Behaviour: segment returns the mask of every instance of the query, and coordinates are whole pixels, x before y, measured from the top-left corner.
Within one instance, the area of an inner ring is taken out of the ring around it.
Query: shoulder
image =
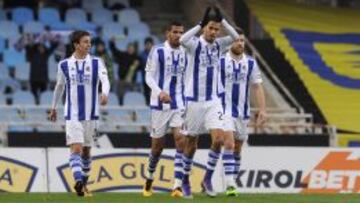
[[[165,48],[165,44],[163,43],[159,44],[158,44],[153,47],[153,51],[154,50],[156,51],[161,50]]]
[[[247,54],[245,54],[246,59],[249,61],[256,62],[256,59],[253,57]]]
[[[62,67],[63,66],[67,65],[67,64],[69,60],[69,58],[65,58],[67,59],[60,60],[58,63],[58,66]]]

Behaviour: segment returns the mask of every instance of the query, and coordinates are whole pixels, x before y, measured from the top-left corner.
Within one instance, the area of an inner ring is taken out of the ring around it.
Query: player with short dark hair
[[[66,142],[70,147],[71,154],[69,159],[70,167],[72,171],[75,182],[74,188],[78,196],[84,196],[84,194],[90,194],[86,187],[91,167],[91,158],[90,151],[94,141],[93,139],[97,131],[97,121],[99,117],[98,92],[99,81],[101,81],[102,88],[102,92],[100,96],[100,105],[107,105],[109,89],[110,89],[107,71],[103,62],[100,58],[94,57],[89,54],[91,46],[91,39],[87,31],[74,31],[69,38],[74,49],[72,56],[59,62],[58,68],[57,79],[50,115],[50,120],[55,122],[57,118],[56,108],[58,103],[62,96],[64,89],[66,90],[66,96],[64,112],[66,123]]]
[[[166,37],[166,41],[162,44],[155,46],[151,51],[148,58],[146,68],[146,82],[151,90],[150,106],[151,110],[151,131],[150,135],[152,140],[148,166],[146,182],[144,186],[143,195],[147,197],[152,195],[152,185],[157,164],[160,158],[164,145],[164,137],[169,128],[171,128],[174,136],[176,151],[174,163],[174,185],[171,197],[182,197],[182,190],[181,190],[183,174],[182,160],[183,148],[183,144],[184,137],[180,134],[180,130],[183,124],[183,115],[185,106],[184,95],[184,74],[187,63],[185,50],[181,47],[179,40],[184,31],[184,26],[178,22],[172,22],[167,26]]]

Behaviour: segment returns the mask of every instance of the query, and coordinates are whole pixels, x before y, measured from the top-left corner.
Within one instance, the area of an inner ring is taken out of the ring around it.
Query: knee
[[[212,142],[212,149],[216,151],[220,151],[221,147],[223,143],[223,138],[221,136],[217,136],[216,138],[215,136]]]
[[[230,141],[225,141],[224,144],[224,148],[227,150],[234,150],[234,143]]]
[[[81,155],[82,153],[82,146],[78,144],[75,144],[71,146],[71,152],[77,154]]]

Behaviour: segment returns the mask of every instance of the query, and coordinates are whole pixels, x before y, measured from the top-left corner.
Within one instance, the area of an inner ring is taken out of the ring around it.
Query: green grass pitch
[[[314,195],[292,194],[242,194],[238,197],[228,197],[221,195],[215,198],[210,198],[201,194],[195,195],[194,200],[178,199],[170,198],[169,194],[161,193],[154,194],[152,197],[145,198],[139,193],[95,193],[93,197],[81,198],[69,193],[0,193],[0,203],[39,203],[43,202],[50,203],[76,203],[80,202],[95,203],[167,203],[169,202],[174,203],[179,202],[210,203],[228,203],[232,202],[237,203],[314,203],[360,203],[360,195],[352,194],[328,195]]]

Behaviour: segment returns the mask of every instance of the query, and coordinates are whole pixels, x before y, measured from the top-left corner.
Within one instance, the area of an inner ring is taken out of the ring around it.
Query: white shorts
[[[164,136],[170,127],[177,127],[181,128],[184,122],[184,121],[183,117],[185,112],[184,109],[180,109],[174,110],[168,109],[170,110],[161,110],[163,111],[156,110],[152,110],[151,113],[151,131],[150,136],[153,138],[159,138]]]
[[[225,114],[224,117],[224,123],[223,130],[226,131],[231,131],[235,134],[234,135],[235,140],[246,141],[248,137],[248,133],[247,128],[248,122],[247,120],[243,120],[240,118],[235,118],[230,115]]]
[[[223,112],[220,100],[213,100],[215,101],[199,102],[188,102],[185,115],[185,123],[183,131],[183,134],[193,136],[198,136],[199,134],[208,133],[212,129],[223,129]]]
[[[97,121],[93,120],[88,120],[90,121],[66,121],[66,144],[69,145],[73,144],[78,143],[82,144],[84,146],[89,147],[93,146],[95,137],[97,132]]]

